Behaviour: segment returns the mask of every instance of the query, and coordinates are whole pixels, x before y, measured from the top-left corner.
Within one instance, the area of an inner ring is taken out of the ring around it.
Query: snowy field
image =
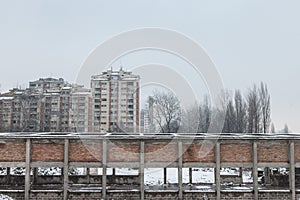
[[[193,168],[192,173],[192,180],[194,184],[200,183],[203,184],[214,184],[214,168]],[[163,185],[164,180],[163,177],[163,168],[145,168],[145,175],[144,184],[147,186]],[[178,168],[167,168],[167,183],[178,183]],[[61,169],[56,167],[52,168],[38,168],[38,175],[61,175]],[[116,168],[115,171],[116,175],[138,175],[138,170],[129,168]],[[239,173],[238,168],[221,168],[221,175],[238,175]],[[70,169],[68,174],[86,175],[86,168],[77,168],[75,169]],[[251,171],[243,171],[243,183],[251,183],[253,180],[251,176]],[[11,175],[25,175],[25,169],[23,168],[11,168]],[[183,168],[183,183],[189,183],[189,168]],[[90,174],[95,175],[102,175],[102,168],[90,168]],[[0,194],[0,200],[13,200],[13,198]],[[4,168],[0,168],[0,175],[6,175],[6,171]],[[107,168],[107,175],[112,175],[113,171],[112,168]],[[202,186],[196,186],[196,188],[201,189],[209,189],[210,186]],[[232,189],[242,189],[240,187]]]
[[[8,196],[1,194],[0,195],[0,200],[14,200],[14,199]]]
[[[192,182],[195,183],[210,184],[214,183],[214,168],[193,168],[192,175]],[[145,176],[144,180],[145,180],[144,184],[149,186],[158,185],[163,185],[163,168],[145,168]],[[178,183],[178,168],[167,168],[167,183]],[[61,175],[61,168],[53,167],[55,168],[38,168],[38,175]],[[115,171],[116,175],[138,175],[138,170],[129,168],[116,168]],[[239,173],[238,168],[221,168],[221,175],[238,175]],[[77,168],[75,169],[70,169],[69,172],[70,175],[86,175],[86,168]],[[251,171],[243,171],[243,182],[248,183],[252,182]],[[25,169],[23,168],[11,168],[11,175],[25,175]],[[183,183],[189,183],[189,169],[184,167],[182,171],[183,173]],[[90,168],[90,175],[102,175],[102,168]],[[112,168],[107,168],[107,175],[112,175],[113,171]],[[6,170],[2,168],[0,170],[0,175],[6,175]],[[31,170],[31,174],[33,173]]]

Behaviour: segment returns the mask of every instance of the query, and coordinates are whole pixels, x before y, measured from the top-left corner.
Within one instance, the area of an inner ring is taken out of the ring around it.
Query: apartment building
[[[66,84],[65,80],[62,78],[57,78],[59,79],[53,78],[41,78],[35,81],[30,81],[29,84],[29,89],[37,91],[42,92],[49,90],[58,89],[64,87]]]
[[[13,102],[13,96],[1,96],[0,99],[0,131],[3,132],[10,131],[12,126],[12,120],[13,106],[12,108]]]
[[[154,126],[153,117],[153,98],[150,96],[145,104],[145,105],[144,109],[141,110],[140,119],[140,132],[143,133],[154,133],[156,131]]]
[[[72,88],[70,97],[71,99],[71,106],[70,115],[69,126],[72,132],[91,132],[93,131],[92,124],[92,97],[90,89],[84,88],[83,86],[79,85],[73,85]]]
[[[51,78],[42,78],[38,80],[30,82],[28,88],[24,89],[12,89],[7,93],[0,95],[0,131],[15,132],[66,132],[75,131],[86,132],[91,131],[91,95],[90,90],[83,88],[83,86],[73,85],[67,83],[61,78],[57,79]],[[75,121],[74,118],[79,117]],[[74,127],[78,127],[75,130]],[[74,100],[73,105],[72,100]]]
[[[95,132],[122,132],[139,133],[139,83],[140,77],[131,73],[133,72],[127,72],[122,69],[118,71],[114,71],[111,69],[99,75],[92,76],[91,81],[91,87],[93,103],[93,128]]]
[[[25,89],[13,89],[6,93],[0,95],[0,131],[27,132],[122,132],[139,133],[139,83],[140,77],[131,73],[121,69],[118,71],[109,70],[99,75],[92,76],[91,83],[91,89],[85,88],[81,85],[67,83],[61,78],[57,79],[53,78],[41,78],[35,81],[29,82],[29,87]]]

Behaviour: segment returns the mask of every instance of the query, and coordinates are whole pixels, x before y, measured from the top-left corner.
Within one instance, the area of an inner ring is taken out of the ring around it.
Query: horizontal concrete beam
[[[176,168],[178,167],[178,163],[174,163],[162,162],[145,162],[145,168]]]
[[[107,168],[139,168],[139,162],[107,162]]]
[[[100,168],[102,167],[102,163],[100,162],[69,162],[69,167],[76,168]]]
[[[251,168],[253,167],[253,163],[251,162],[222,162],[221,165],[222,168],[231,167],[238,167],[247,168]]]
[[[6,168],[7,167],[25,167],[26,163],[25,165],[25,162],[0,162],[0,167]]]
[[[183,168],[213,168],[217,165],[215,163],[211,163],[199,162],[184,162],[183,164]]]
[[[63,162],[48,162],[38,161],[34,161],[36,162],[31,162],[31,167],[46,167],[44,168],[49,167],[63,167]]]
[[[289,166],[290,166],[288,162],[267,162],[261,163],[263,162],[258,162],[258,164],[257,164],[259,168],[263,167],[267,167],[280,168],[289,168]]]
[[[145,134],[141,135],[137,134],[111,134],[113,133],[101,134],[96,132],[94,133],[59,133],[55,132],[43,133],[14,133],[10,132],[8,133],[1,133],[0,140],[11,139],[25,139],[29,138],[38,140],[45,139],[78,139],[85,140],[83,139],[92,140],[139,140],[183,140],[181,141],[188,140],[188,141],[195,140],[212,140],[212,142],[218,140],[222,140],[223,143],[226,140],[249,140],[256,141],[260,140],[264,141],[285,140],[300,140],[300,133],[288,134],[272,134],[252,133],[248,134],[230,133],[200,133],[196,134],[188,133],[179,133],[159,134],[155,133],[151,134]]]

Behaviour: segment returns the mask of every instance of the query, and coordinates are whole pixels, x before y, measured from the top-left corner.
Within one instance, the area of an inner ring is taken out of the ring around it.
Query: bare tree
[[[268,133],[269,131],[270,124],[271,120],[270,115],[271,110],[270,105],[270,96],[268,92],[267,85],[262,82],[261,83],[259,91],[260,98],[261,112],[261,120],[262,120],[261,124],[262,132],[264,133]]]
[[[290,132],[289,129],[288,125],[286,123],[283,130],[283,133],[289,133]]]
[[[242,97],[241,92],[238,90],[236,90],[235,93],[234,101],[235,105],[236,119],[236,127],[235,131],[238,133],[244,133],[246,132],[247,122],[247,109],[246,104],[243,98]]]
[[[274,123],[272,123],[271,126],[271,133],[276,133]]]
[[[256,85],[254,85],[252,89],[250,89],[247,95],[247,103],[248,109],[247,107],[248,115],[248,119],[247,132],[250,133],[257,133],[261,132],[261,123],[260,125],[261,119],[261,104],[258,90]]]
[[[227,106],[225,120],[222,132],[227,133],[231,133],[236,132],[236,115],[235,108],[234,108],[232,100],[229,100],[227,104]]]
[[[182,125],[180,128],[180,132],[191,133],[196,133],[200,130],[199,129],[201,118],[201,106],[196,103],[196,104],[190,107],[182,112]]]
[[[159,128],[159,132],[165,133],[178,132],[179,126],[180,128],[181,116],[182,112],[181,111],[180,102],[178,99],[174,94],[170,92],[165,93],[167,92],[154,91],[153,98],[153,116],[154,120],[158,126]]]
[[[198,127],[198,132],[207,133],[211,122],[212,115],[212,111],[211,106],[209,101],[208,96],[205,96],[202,104],[201,105],[200,110],[199,108],[200,114],[200,123]]]

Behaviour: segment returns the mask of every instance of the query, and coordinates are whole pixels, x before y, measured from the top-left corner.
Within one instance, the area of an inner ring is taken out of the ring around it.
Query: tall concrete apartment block
[[[88,132],[92,131],[92,127],[91,94],[90,89],[87,89],[79,85],[66,83],[62,78],[57,79],[51,78],[42,78],[40,79],[29,83],[29,88],[23,89],[13,89],[6,93],[0,95],[0,131],[3,132],[79,132]]]
[[[120,69],[119,71],[108,70],[100,75],[92,76],[91,82],[91,86],[93,102],[93,126],[95,132],[118,132],[139,133],[139,85],[140,77],[124,70]]]
[[[72,132],[91,132],[93,131],[92,124],[92,101],[91,90],[83,87],[84,86],[75,86],[77,87],[72,87],[71,95],[70,96],[71,104],[71,108],[69,126],[70,127]]]

